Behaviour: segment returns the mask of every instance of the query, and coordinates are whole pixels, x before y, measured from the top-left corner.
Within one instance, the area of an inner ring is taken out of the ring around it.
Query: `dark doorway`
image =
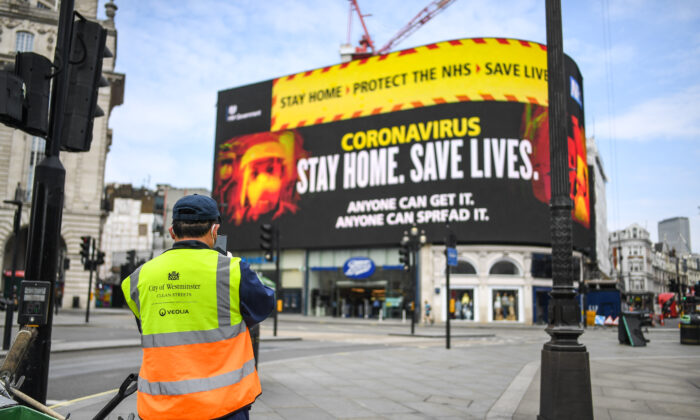
[[[549,287],[533,287],[533,324],[548,324],[548,306],[550,298],[549,293],[552,289]]]

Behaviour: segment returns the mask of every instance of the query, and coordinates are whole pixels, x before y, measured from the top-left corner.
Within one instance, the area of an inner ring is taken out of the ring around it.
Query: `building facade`
[[[168,230],[172,223],[172,210],[174,205],[178,200],[186,195],[196,194],[210,196],[210,190],[203,188],[180,188],[172,186],[168,184],[156,184],[155,194],[154,213],[160,214],[160,226],[156,227],[161,231],[162,243],[157,244],[156,248],[163,249],[167,249],[171,247],[173,242]]]
[[[624,293],[640,294],[645,293],[657,293],[662,287],[654,277],[652,254],[652,245],[648,230],[637,224],[633,224],[624,229],[615,231],[610,234],[611,261],[613,262],[614,271],[613,276],[617,278],[619,290]]]
[[[135,187],[129,184],[108,184],[104,191],[105,220],[100,241],[101,250],[105,252],[105,263],[98,270],[98,276],[95,282],[96,304],[103,306],[122,306],[124,302],[119,286],[122,280],[140,264],[160,254],[165,250],[171,247],[173,242],[169,233],[169,228],[172,223],[172,208],[176,201],[183,196],[194,193],[208,195],[208,190],[200,188],[178,188],[165,184],[158,184],[155,190],[144,187]]]
[[[690,234],[690,228],[689,219],[686,217],[675,217],[660,221],[658,224],[658,237],[660,242],[664,242],[668,244],[670,250],[675,250],[677,254],[682,255],[692,254],[692,250]]]
[[[123,102],[125,75],[114,71],[117,54],[117,33],[115,25],[116,5],[110,1],[105,4],[106,19],[99,21],[107,31],[107,46],[114,56],[103,60],[103,74],[110,85],[99,90],[98,105],[105,111],[105,116],[94,119],[93,138],[90,151],[82,153],[61,152],[60,159],[66,171],[64,206],[60,242],[61,246],[59,267],[69,267],[59,273],[59,285],[63,290],[63,304],[85,307],[89,273],[83,270],[79,254],[81,236],[101,237],[101,231],[105,216],[102,199],[106,158],[112,139],[112,132],[108,125],[111,111]],[[16,245],[18,250],[17,268],[22,271],[25,266],[25,255],[35,167],[44,158],[45,140],[0,124],[0,196],[5,200],[19,199],[23,202],[20,231],[17,236],[13,231],[13,217],[16,207],[0,203],[0,242],[4,245],[3,272],[10,269],[13,251]],[[60,4],[59,0],[0,0],[0,65],[12,68],[16,52],[32,51],[45,56],[52,61],[56,44]],[[98,0],[75,0],[75,10],[88,19],[96,20],[98,5]],[[66,258],[71,262],[64,265]]]
[[[586,142],[589,171],[589,181],[592,193],[593,221],[595,228],[595,234],[594,244],[590,247],[594,250],[586,259],[589,263],[584,265],[585,270],[584,277],[590,287],[607,287],[615,284],[615,280],[612,276],[612,267],[610,257],[610,245],[608,239],[609,234],[607,220],[606,184],[608,180],[600,154],[594,137],[589,137]]]

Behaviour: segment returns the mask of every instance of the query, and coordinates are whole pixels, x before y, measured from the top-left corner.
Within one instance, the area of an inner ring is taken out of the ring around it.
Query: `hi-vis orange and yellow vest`
[[[240,283],[240,259],[227,257],[211,249],[173,249],[146,263],[124,280],[121,286],[129,306],[140,321],[142,333],[143,358],[138,381],[137,406],[139,416],[144,419],[210,419],[223,416],[253,403],[261,393],[261,387],[256,369],[251,339],[240,311],[239,287]]]

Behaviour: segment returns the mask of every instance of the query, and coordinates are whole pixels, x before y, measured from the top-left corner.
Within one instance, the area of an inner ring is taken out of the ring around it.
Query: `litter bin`
[[[680,344],[689,344],[700,345],[700,314],[691,314],[682,316],[680,320]]]
[[[640,346],[645,346],[648,341],[644,336],[641,329],[643,318],[643,314],[640,312],[621,312],[618,328],[618,339],[621,344],[627,344],[634,347]]]
[[[593,326],[595,325],[595,319],[597,312],[593,310],[587,310],[586,313],[586,325]]]

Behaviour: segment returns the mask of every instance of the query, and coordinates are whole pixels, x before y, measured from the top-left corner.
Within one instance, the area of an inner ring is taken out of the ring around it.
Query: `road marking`
[[[540,360],[535,360],[526,364],[511,382],[507,388],[487,413],[486,418],[490,420],[503,419],[511,419],[517,410],[518,407],[540,367]]]
[[[71,405],[78,402],[85,400],[102,396],[112,393],[116,393],[118,391],[118,387],[114,389],[95,394],[86,396],[71,400],[58,403],[48,407],[52,409],[59,407]]]

